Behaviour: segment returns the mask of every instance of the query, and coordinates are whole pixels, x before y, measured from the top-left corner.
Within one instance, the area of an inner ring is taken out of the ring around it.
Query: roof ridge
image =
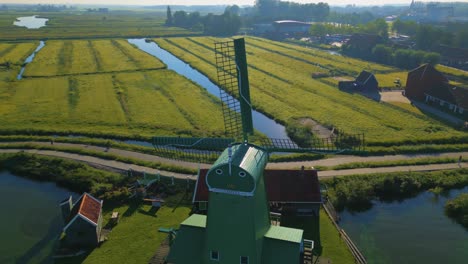
[[[80,206],[78,210],[78,214],[81,214],[82,215],[81,211],[82,211],[83,206],[85,202],[86,196],[87,196],[86,193],[85,193],[82,198]]]

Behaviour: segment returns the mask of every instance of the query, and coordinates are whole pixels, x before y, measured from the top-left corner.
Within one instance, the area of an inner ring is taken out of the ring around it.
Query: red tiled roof
[[[84,193],[77,202],[74,206],[72,210],[69,219],[70,222],[77,214],[79,214],[85,217],[97,225],[98,224],[99,216],[101,212],[102,203],[98,200],[87,193]]]
[[[96,224],[98,224],[99,214],[100,216],[101,208],[102,204],[98,200],[86,193],[85,193],[82,200],[79,211],[80,214],[86,217]]]
[[[266,187],[267,197],[270,202],[290,202],[313,203],[321,202],[320,187],[316,170],[265,170],[264,177]],[[201,169],[195,192],[193,202],[203,201],[208,201],[209,192],[205,180],[208,169]]]

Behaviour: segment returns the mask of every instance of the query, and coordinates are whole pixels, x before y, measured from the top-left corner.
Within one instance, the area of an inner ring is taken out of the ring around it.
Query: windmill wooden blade
[[[248,138],[247,137],[253,133],[252,108],[250,100],[250,92],[246,56],[244,39],[236,39],[232,41],[215,43],[215,51],[217,70],[218,82],[221,88],[220,95],[222,102],[222,107],[225,124],[225,130],[227,135],[231,137],[238,138],[242,135],[245,142]]]
[[[163,157],[179,160],[190,160],[198,162],[211,162],[217,158],[221,153],[225,149],[234,142],[234,139],[228,138],[215,138],[171,137],[154,137],[152,143],[158,154]]]
[[[340,153],[354,151],[364,151],[365,145],[364,134],[356,134],[350,135],[343,133],[339,133],[338,135],[327,138],[316,138],[304,145],[299,145],[289,139],[271,139],[273,138],[262,139],[260,144],[266,151],[271,152],[305,153]]]

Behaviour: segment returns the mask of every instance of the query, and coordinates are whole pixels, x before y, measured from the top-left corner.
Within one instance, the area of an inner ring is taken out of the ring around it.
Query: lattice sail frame
[[[248,135],[253,134],[252,108],[250,100],[250,92],[244,38],[215,43],[215,55],[217,70],[218,83],[220,87],[220,98],[222,102],[222,108],[225,125],[225,132],[228,137],[232,137],[238,139],[242,134],[244,142],[248,139]]]

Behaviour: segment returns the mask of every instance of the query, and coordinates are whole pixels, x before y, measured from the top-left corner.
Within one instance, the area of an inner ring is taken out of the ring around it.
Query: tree
[[[323,38],[328,34],[326,33],[331,33],[332,32],[327,32],[327,29],[324,24],[320,23],[314,23],[316,24],[312,24],[309,30],[309,33],[313,36],[315,36],[319,37],[323,42]]]
[[[392,54],[393,52],[391,48],[386,46],[382,44],[378,44],[372,49],[372,53],[374,57],[374,60],[380,63],[389,64],[391,64],[392,60]]]
[[[441,58],[440,54],[434,52],[430,52],[425,54],[423,61],[432,65],[435,65],[439,63]]]
[[[171,10],[170,6],[167,6],[167,18],[165,24],[169,26],[171,26],[173,23],[173,19]]]
[[[173,25],[186,28],[188,24],[187,13],[184,11],[176,11],[173,16]]]
[[[411,66],[407,64],[410,60],[411,55],[409,50],[399,49],[395,52],[394,57],[394,62],[397,67],[404,68],[411,68]]]

